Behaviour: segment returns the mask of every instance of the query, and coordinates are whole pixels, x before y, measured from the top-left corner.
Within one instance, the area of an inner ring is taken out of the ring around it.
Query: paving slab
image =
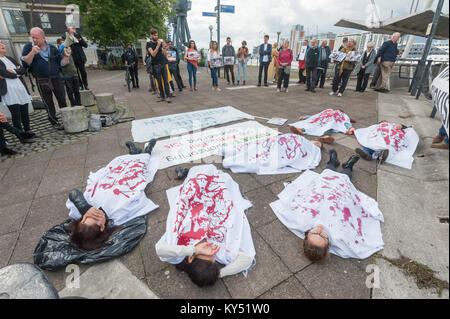
[[[276,286],[257,298],[258,299],[312,299],[312,296],[298,280],[295,276],[290,277],[290,278]]]

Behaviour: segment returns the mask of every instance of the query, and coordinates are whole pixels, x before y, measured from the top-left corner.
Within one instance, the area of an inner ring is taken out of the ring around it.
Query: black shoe
[[[176,180],[181,180],[185,178],[186,178],[189,172],[189,168],[182,168],[178,166],[179,167],[176,167],[175,171],[177,175],[175,179]]]
[[[329,157],[330,159],[328,163],[326,164],[331,164],[335,167],[337,168],[340,164],[340,161],[338,159],[338,155],[336,151],[337,150],[331,149],[329,152]]]
[[[74,204],[76,208],[80,210],[80,209],[85,207],[90,206],[85,199],[83,194],[80,190],[76,189],[73,189],[69,194],[69,200]]]
[[[383,164],[387,159],[389,155],[389,150],[383,150],[380,155],[379,154],[378,161],[381,163],[379,164]]]
[[[37,134],[31,131],[26,131],[24,132],[30,136],[30,138],[37,138],[38,136]]]
[[[311,91],[311,89],[310,88],[306,88],[305,91]]]
[[[342,165],[343,169],[348,169],[352,170],[354,165],[355,164],[359,161],[360,157],[361,156],[354,154],[356,155],[352,155],[348,161]]]
[[[265,87],[269,87],[269,86],[266,82],[264,85]]]
[[[147,146],[145,148],[144,152],[149,154],[150,156],[152,152],[154,147],[155,146],[157,141],[156,139],[153,139],[149,141]]]
[[[243,81],[243,85],[246,85],[246,81]]]
[[[359,148],[355,149],[355,151],[359,156],[365,160],[370,161],[372,160],[372,156],[365,151]]]
[[[261,87],[261,86],[260,82],[258,85],[257,83],[257,87]]]
[[[53,128],[57,129],[58,130],[64,130],[64,125],[59,123],[56,123],[52,124]]]
[[[12,156],[18,154],[17,152],[13,150],[6,147],[0,149],[0,154],[3,156]]]
[[[25,144],[26,143],[34,143],[35,141],[31,136],[30,134],[23,132],[22,132],[17,136],[21,143]]]
[[[315,89],[312,89],[311,91],[312,93],[316,93]]]
[[[237,81],[237,85],[239,86],[240,82],[241,81]]]
[[[182,87],[183,89],[187,88],[184,84]]]
[[[129,141],[124,145],[129,149],[129,153],[130,155],[134,155],[141,154],[142,153],[142,149],[141,149],[134,144],[133,142]]]
[[[85,90],[89,90],[91,89],[87,86],[85,86]]]
[[[184,90],[181,88],[180,87],[179,92],[182,92]]]

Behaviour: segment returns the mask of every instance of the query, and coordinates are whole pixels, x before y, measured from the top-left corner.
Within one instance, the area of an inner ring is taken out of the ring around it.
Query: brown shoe
[[[370,161],[372,160],[372,156],[368,154],[368,153],[363,150],[359,148],[355,149],[355,151],[358,155],[365,160]]]
[[[386,161],[389,155],[389,150],[383,150],[378,158],[378,162],[379,160],[380,164],[382,164]]]
[[[290,126],[290,129],[291,133],[299,135],[303,135],[304,134],[302,130],[293,126]]]
[[[449,147],[449,144],[445,143],[446,142],[442,142],[440,143],[433,143],[431,146],[431,148],[442,149],[447,149],[448,151]]]
[[[434,138],[432,142],[432,144],[438,144],[442,142],[443,140],[444,142],[445,137],[443,136],[438,135],[435,137]]]
[[[334,143],[335,139],[333,137],[329,136],[323,136],[318,139],[318,140],[323,143],[327,144],[331,144]]]

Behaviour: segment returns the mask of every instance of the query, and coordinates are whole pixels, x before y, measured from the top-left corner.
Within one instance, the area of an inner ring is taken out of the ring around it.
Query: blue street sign
[[[202,16],[211,17],[216,17],[217,15],[216,13],[204,12],[202,12]]]
[[[221,12],[226,13],[233,13],[234,15],[235,11],[235,6],[231,5],[221,5]],[[217,5],[215,8],[215,11],[217,11]]]

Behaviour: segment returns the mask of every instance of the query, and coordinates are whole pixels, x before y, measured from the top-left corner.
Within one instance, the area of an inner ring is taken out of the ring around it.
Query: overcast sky
[[[262,34],[267,33],[271,38],[270,42],[276,41],[277,36],[276,32],[281,31],[281,38],[289,38],[291,27],[301,23],[310,34],[330,31],[336,33],[350,32],[358,30],[340,28],[332,26],[342,18],[365,20],[370,14],[371,0],[347,0],[343,1],[335,0],[221,0],[221,4],[236,6],[236,14],[221,13],[221,45],[223,45],[227,36],[232,38],[234,46],[239,46],[242,40],[246,40],[250,49],[262,42]],[[191,33],[191,38],[195,40],[199,48],[208,46],[210,36],[208,26],[213,24],[213,39],[216,40],[216,18],[202,16],[202,12],[214,12],[214,8],[217,4],[217,0],[192,0],[192,10],[188,12],[188,22]],[[391,17],[392,9],[394,17],[408,14],[413,0],[375,0],[381,20]],[[443,11],[448,14],[449,0],[445,0]],[[427,0],[419,0],[419,12]],[[434,0],[433,9],[437,6],[438,0]]]

